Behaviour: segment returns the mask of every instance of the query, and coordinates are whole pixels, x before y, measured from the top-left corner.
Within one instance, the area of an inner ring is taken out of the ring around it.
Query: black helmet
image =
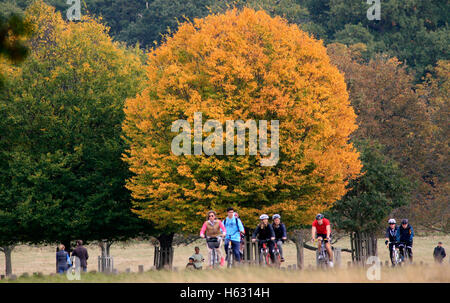
[[[408,224],[408,219],[403,219],[401,223],[404,224]]]
[[[316,220],[320,220],[324,218],[324,215],[320,213],[316,215]]]

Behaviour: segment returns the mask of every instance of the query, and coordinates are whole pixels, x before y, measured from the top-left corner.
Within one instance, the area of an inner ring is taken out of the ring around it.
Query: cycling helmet
[[[274,214],[276,215],[273,215],[272,219],[274,220],[278,218],[282,219],[280,218],[282,217],[278,214]]]
[[[267,219],[270,217],[266,214],[262,214],[259,219],[261,220],[266,219]]]
[[[396,220],[392,218],[388,220],[388,223],[391,224],[396,224]]]
[[[320,220],[324,218],[324,215],[319,213],[319,214],[316,215],[316,220]]]
[[[401,223],[404,224],[408,224],[408,219],[403,219]]]

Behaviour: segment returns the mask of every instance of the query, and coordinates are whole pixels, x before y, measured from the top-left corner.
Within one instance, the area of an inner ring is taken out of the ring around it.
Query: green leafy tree
[[[395,162],[390,159],[386,156],[382,146],[372,141],[360,141],[355,143],[361,155],[361,160],[363,164],[362,175],[350,181],[348,185],[349,190],[331,209],[327,214],[330,218],[336,228],[347,232],[354,233],[355,239],[360,240],[364,238],[363,233],[365,233],[373,244],[367,247],[369,255],[377,255],[377,236],[381,234],[387,216],[394,210],[409,203],[413,187],[411,182]],[[355,252],[357,260],[360,260],[360,246],[356,245]]]
[[[362,175],[350,181],[348,185],[349,190],[342,199],[335,204],[330,211],[333,221],[338,229],[350,232],[366,232],[378,234],[376,231],[382,227],[385,219],[394,209],[406,205],[410,200],[412,184],[396,163],[388,158],[385,154],[382,146],[372,141],[360,141],[355,144],[361,155],[361,160],[363,164]]]
[[[69,249],[71,240],[78,238],[88,241],[121,240],[151,231],[151,226],[131,212],[130,192],[125,188],[125,180],[132,176],[126,164],[120,158],[126,146],[122,138],[121,124],[124,118],[123,105],[126,98],[138,93],[143,75],[140,49],[128,49],[118,43],[112,42],[103,25],[88,17],[77,23],[64,22],[59,13],[41,1],[37,1],[26,10],[26,19],[34,28],[34,33],[29,42],[30,54],[21,67],[4,65],[9,77],[0,98],[1,164],[0,222],[4,223],[0,229],[3,238],[21,242],[46,243],[63,242]]]
[[[382,13],[381,20],[367,20],[366,11],[371,6],[364,1],[356,0],[335,0],[328,1],[330,7],[328,19],[324,21],[330,38],[337,42],[344,42],[341,31],[350,25],[361,25],[371,32],[379,46],[372,51],[382,51],[407,63],[413,70],[417,71],[416,82],[427,72],[431,70],[438,60],[449,60],[448,48],[450,34],[448,24],[448,16],[450,12],[450,6],[448,1],[433,0],[429,1],[415,0],[408,1],[398,0],[382,1],[381,6]]]

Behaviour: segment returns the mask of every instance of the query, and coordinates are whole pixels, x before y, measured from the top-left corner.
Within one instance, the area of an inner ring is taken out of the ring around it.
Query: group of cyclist
[[[215,248],[222,267],[225,263],[225,259],[221,252],[222,242],[224,238],[224,248],[227,256],[230,244],[235,262],[240,263],[242,256],[243,239],[245,234],[245,229],[237,213],[231,207],[227,209],[227,216],[222,222],[216,216],[216,212],[212,211],[208,211],[208,218],[204,223],[199,234],[203,238],[207,238],[207,247],[209,251]],[[269,215],[263,214],[258,218],[261,220],[251,236],[252,242],[258,241],[258,250],[261,250],[262,244],[266,243],[269,249],[270,258],[273,264],[275,260],[274,249],[276,245],[280,253],[281,262],[285,261],[283,254],[283,244],[287,239],[286,227],[281,221],[281,217],[278,213],[272,216],[272,224],[269,223]],[[395,247],[398,247],[402,261],[406,253],[411,263],[412,261],[412,250],[414,231],[407,219],[403,219],[400,226],[397,226],[395,219],[388,219],[389,226],[386,231],[386,239],[385,243],[389,249],[391,261],[394,267],[393,251]],[[318,213],[312,224],[311,233],[311,242],[318,241],[318,251],[324,245],[329,258],[328,266],[333,267],[333,256],[331,244],[331,228],[330,221],[323,216],[325,215]],[[214,241],[214,245],[210,244]]]
[[[240,263],[242,255],[242,244],[245,233],[245,229],[238,215],[231,206],[227,210],[227,216],[222,223],[216,216],[218,215],[213,211],[209,211],[207,215],[207,219],[204,223],[200,231],[200,237],[207,239],[207,247],[209,252],[215,248],[222,267],[225,263],[225,259],[221,252],[222,240],[223,239],[227,259],[230,244],[235,262]],[[280,253],[280,261],[284,262],[283,250],[282,249],[283,244],[287,239],[286,227],[281,221],[281,217],[278,213],[272,216],[273,223],[269,225],[269,217],[266,213],[260,216],[260,222],[252,234],[252,242],[258,241],[258,249],[260,250],[263,243],[267,243],[271,260],[274,262],[275,258],[274,251],[275,243]]]
[[[398,247],[400,255],[401,260],[404,260],[405,256],[407,256],[411,264],[413,257],[412,249],[413,243],[414,231],[411,225],[409,224],[408,219],[403,219],[400,226],[396,226],[396,220],[392,218],[388,220],[389,227],[386,230],[385,240],[385,244],[389,249],[390,257],[392,266],[395,266],[394,252],[394,248]]]
[[[258,250],[261,250],[263,243],[267,243],[269,251],[270,258],[273,264],[275,261],[274,247],[275,249],[275,243],[280,253],[280,261],[283,262],[285,261],[282,248],[283,244],[287,239],[286,229],[285,225],[281,221],[281,217],[278,213],[272,216],[273,223],[269,225],[269,217],[266,213],[260,216],[260,222],[254,231],[252,235],[252,242],[256,242],[258,238]]]

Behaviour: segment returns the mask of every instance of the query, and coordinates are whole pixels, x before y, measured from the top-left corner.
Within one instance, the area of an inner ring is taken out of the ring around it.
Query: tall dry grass
[[[15,282],[25,282],[40,283],[51,282],[55,283],[74,282],[83,283],[104,282],[133,283],[140,282],[150,283],[154,282],[163,283],[206,283],[226,283],[230,282],[239,283],[296,283],[300,282],[315,283],[327,283],[331,282],[340,283],[394,283],[401,282],[405,283],[412,282],[434,283],[439,282],[450,282],[450,266],[446,265],[432,265],[426,266],[407,266],[400,268],[381,267],[380,280],[369,280],[367,276],[367,268],[345,268],[326,270],[315,270],[290,271],[268,268],[248,267],[229,269],[204,270],[200,271],[182,270],[176,272],[151,270],[141,274],[135,273],[127,274],[123,273],[116,275],[108,275],[96,273],[91,273],[83,274],[80,281],[69,281],[65,275],[56,275],[36,277],[20,278]]]

